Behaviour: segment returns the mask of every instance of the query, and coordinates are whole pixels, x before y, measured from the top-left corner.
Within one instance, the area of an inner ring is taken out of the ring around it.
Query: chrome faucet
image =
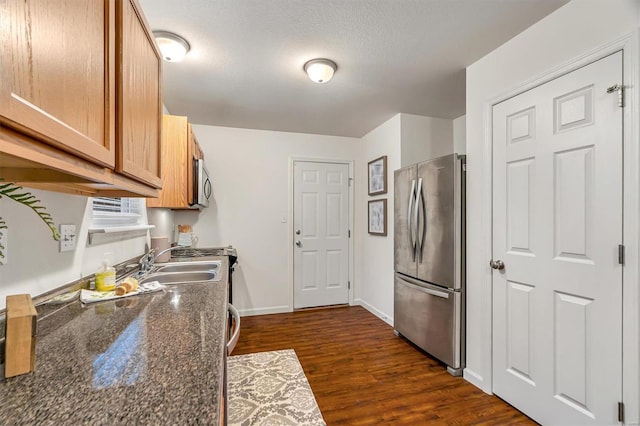
[[[152,265],[159,257],[167,252],[171,251],[175,249],[184,249],[185,247],[186,246],[175,245],[177,246],[172,246],[162,250],[157,254],[153,257],[152,261]]]
[[[180,248],[185,248],[182,246],[176,245],[162,250],[155,255],[155,249],[151,249],[140,258],[139,263],[141,272],[149,272],[154,266],[156,260],[162,255],[169,251]]]
[[[155,256],[154,257],[155,249],[150,249],[149,252],[145,253],[139,260],[139,270],[142,274],[143,273],[149,272],[152,268],[154,264]]]

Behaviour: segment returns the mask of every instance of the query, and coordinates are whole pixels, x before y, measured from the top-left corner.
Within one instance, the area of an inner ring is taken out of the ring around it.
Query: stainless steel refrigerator
[[[395,272],[394,295],[394,332],[405,337],[431,355],[445,363],[449,372],[454,375],[460,375],[464,366],[465,274],[465,156],[453,154],[396,170],[394,174],[394,252]]]

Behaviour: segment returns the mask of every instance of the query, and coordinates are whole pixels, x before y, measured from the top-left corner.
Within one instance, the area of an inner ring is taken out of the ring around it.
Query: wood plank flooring
[[[242,318],[240,340],[232,355],[293,348],[301,363],[325,419],[328,425],[378,425],[383,424],[406,425],[535,425],[533,421],[497,397],[486,394],[461,378],[455,378],[448,374],[444,366],[402,338],[395,337],[390,326],[363,308],[356,306]]]

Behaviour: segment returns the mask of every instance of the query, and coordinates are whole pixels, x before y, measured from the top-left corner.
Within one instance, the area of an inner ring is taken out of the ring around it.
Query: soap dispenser
[[[115,269],[111,265],[111,259],[110,257],[111,253],[105,253],[103,258],[102,265],[99,270],[95,274],[95,284],[96,290],[101,291],[111,291],[115,289],[116,279],[116,274]]]

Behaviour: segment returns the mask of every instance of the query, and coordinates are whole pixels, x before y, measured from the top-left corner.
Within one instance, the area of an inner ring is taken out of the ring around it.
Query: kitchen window
[[[92,201],[92,224],[89,230],[89,242],[92,243],[92,235],[100,233],[124,233],[140,231],[144,231],[154,227],[149,225],[148,226],[145,208],[146,206],[145,199],[141,198],[122,198],[94,197]]]

